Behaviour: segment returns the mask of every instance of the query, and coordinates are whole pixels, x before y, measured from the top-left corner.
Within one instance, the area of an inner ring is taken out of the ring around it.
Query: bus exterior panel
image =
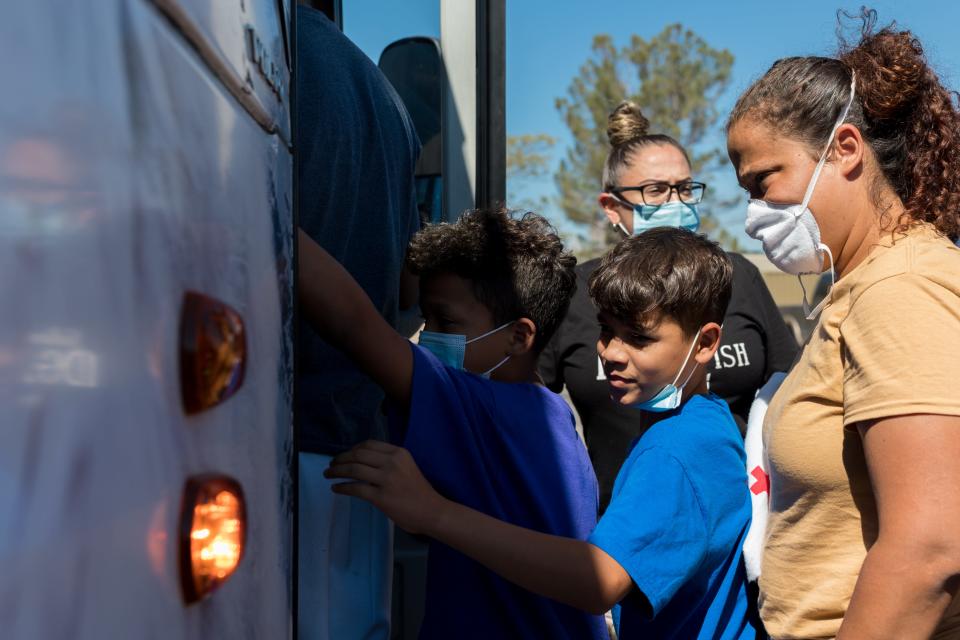
[[[40,1],[5,6],[0,35],[7,53],[0,61],[0,360],[0,629],[4,638],[284,638],[292,634],[293,435],[292,430],[292,168],[284,90],[268,87],[256,56],[211,58],[212,44],[198,41],[164,7],[142,0],[106,0],[92,3]],[[182,595],[179,553],[183,491],[189,477],[208,473],[224,474],[240,483],[246,500],[246,548],[236,572],[207,598],[187,606]],[[232,307],[243,320],[246,338],[245,375],[235,394],[191,416],[183,408],[180,368],[181,317],[187,292],[196,292]],[[285,29],[275,1],[222,2],[213,24],[254,24],[261,41],[275,48]],[[262,110],[231,86],[225,68],[236,68]],[[272,69],[271,83],[288,83],[289,76]]]

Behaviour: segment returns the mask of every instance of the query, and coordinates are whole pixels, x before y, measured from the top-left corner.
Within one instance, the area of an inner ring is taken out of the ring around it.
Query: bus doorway
[[[379,48],[379,55],[371,55],[404,103],[414,123],[422,147],[416,170],[417,201],[421,224],[454,220],[462,211],[479,206],[490,206],[504,201],[505,163],[503,44],[503,2],[430,2],[412,6],[385,6],[380,8],[362,3],[313,1],[305,2],[339,24],[349,38],[353,32],[351,26],[363,21],[389,22],[389,16],[379,11],[416,11],[428,4],[438,19],[436,32],[398,33]],[[391,622],[391,638],[416,638],[422,616],[425,569],[425,545],[397,531],[393,567],[392,612],[370,612],[371,618],[386,616]],[[379,598],[376,586],[339,580],[340,593],[328,592],[353,601]],[[398,330],[411,337],[419,330],[420,316],[415,309],[400,318]],[[345,633],[363,637],[366,629],[381,628],[376,621],[357,618]],[[331,578],[345,571],[346,554],[330,553],[328,574]],[[331,537],[341,532],[331,511],[328,524]],[[350,538],[368,544],[368,533],[355,531]],[[337,445],[353,445],[346,427]],[[356,572],[377,581],[376,573],[358,566]],[[365,256],[372,264],[384,258],[379,254]],[[333,445],[323,453],[330,456],[342,449]],[[332,599],[319,609],[339,608]],[[301,535],[300,548],[307,543]],[[337,540],[330,538],[330,549]]]

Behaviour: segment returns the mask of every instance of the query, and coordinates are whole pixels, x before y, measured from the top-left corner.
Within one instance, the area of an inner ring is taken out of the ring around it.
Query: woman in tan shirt
[[[955,101],[926,63],[920,44],[909,32],[874,28],[875,14],[865,11],[862,39],[856,47],[842,46],[838,58],[805,57],[780,60],[739,99],[728,124],[728,149],[740,182],[750,195],[746,226],[776,265],[793,274],[829,270],[836,276],[808,344],[769,407],[764,430],[771,475],[771,503],[760,585],[761,616],[773,638],[960,638],[960,450],[960,252],[952,243],[960,230],[960,116]]]

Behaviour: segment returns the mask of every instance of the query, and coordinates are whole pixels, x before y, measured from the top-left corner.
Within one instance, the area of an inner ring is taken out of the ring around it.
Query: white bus
[[[290,104],[290,5],[272,0],[34,0],[4,4],[0,25],[0,458],[0,638],[10,639],[281,638],[293,635],[293,373],[293,215]]]
[[[294,231],[296,225],[292,112],[295,32],[293,0],[35,0],[4,5],[0,29],[0,415],[0,638],[8,639],[282,638],[296,635],[296,447],[294,405]],[[424,217],[438,221],[464,209],[504,201],[503,0],[428,0],[441,3],[440,40],[410,39],[434,51],[435,114],[441,130],[427,135],[420,169]],[[417,553],[400,550],[393,637],[412,637],[417,625]],[[401,42],[384,56],[392,82],[403,85],[404,68],[413,72]],[[337,20],[340,2],[319,3]]]

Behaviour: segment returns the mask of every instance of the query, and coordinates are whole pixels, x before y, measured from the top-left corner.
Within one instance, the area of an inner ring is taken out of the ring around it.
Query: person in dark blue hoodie
[[[415,304],[415,280],[403,271],[406,247],[419,226],[414,172],[421,148],[413,123],[399,95],[376,65],[321,12],[302,4],[297,6],[295,140],[298,226],[339,261],[350,273],[388,325],[399,328],[401,311]],[[388,423],[381,410],[383,391],[305,322],[298,323],[296,412],[298,425],[298,636],[303,640],[341,636],[346,628],[355,637],[381,637],[389,634],[393,534],[386,517],[368,506],[345,500],[332,500],[322,473],[333,455],[369,438],[386,436]]]

